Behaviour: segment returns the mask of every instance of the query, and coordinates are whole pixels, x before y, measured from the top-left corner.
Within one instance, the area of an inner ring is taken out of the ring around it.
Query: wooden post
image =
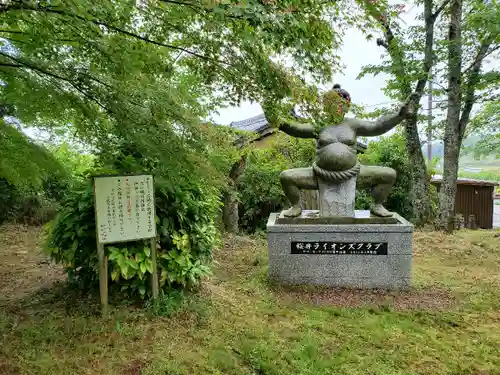
[[[108,302],[108,281],[107,262],[107,258],[104,252],[104,244],[100,243],[97,238],[97,248],[99,264],[99,277],[100,291],[101,311],[103,316],[107,316]]]
[[[153,300],[156,300],[158,298],[159,290],[158,272],[157,268],[156,253],[156,237],[152,238],[151,238],[150,242],[151,250],[151,259],[153,272],[152,275],[152,290]]]
[[[107,258],[105,254],[104,244],[99,241],[99,234],[97,229],[98,224],[96,206],[95,179],[93,181],[94,211],[96,230],[96,240],[98,257],[99,267],[99,282],[100,292],[101,312],[102,316],[106,316],[108,311],[108,275],[107,268],[108,264]]]
[[[467,227],[470,229],[477,229],[476,222],[476,218],[474,214],[470,214],[468,217],[468,223]]]

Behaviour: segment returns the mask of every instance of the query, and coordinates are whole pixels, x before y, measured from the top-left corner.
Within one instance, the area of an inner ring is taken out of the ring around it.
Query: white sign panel
[[[94,179],[95,206],[97,223],[97,231],[99,242],[104,244],[108,243],[130,241],[155,237],[156,235],[153,176],[148,175],[141,175],[137,176],[99,177]]]

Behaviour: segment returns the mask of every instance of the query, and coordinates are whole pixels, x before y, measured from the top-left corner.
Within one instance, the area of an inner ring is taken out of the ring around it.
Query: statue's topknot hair
[[[334,84],[333,86],[333,90],[335,91],[344,99],[349,103],[351,102],[351,97],[349,93],[345,90],[341,88],[340,84]]]

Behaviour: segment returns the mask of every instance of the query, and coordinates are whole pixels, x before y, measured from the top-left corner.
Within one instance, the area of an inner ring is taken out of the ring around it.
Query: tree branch
[[[129,31],[125,30],[113,25],[108,24],[107,22],[101,21],[97,19],[88,19],[82,16],[76,14],[65,12],[65,11],[53,8],[40,6],[36,7],[30,6],[31,7],[26,6],[19,9],[34,11],[38,11],[56,14],[75,18],[85,22],[90,22],[94,24],[99,26],[103,26],[111,30],[145,42],[164,47],[184,52],[188,54],[205,60],[214,62],[221,65],[227,65],[231,66],[231,64],[226,62],[211,58],[192,51],[185,48],[164,43],[153,40],[146,37],[141,36]]]
[[[429,78],[429,74],[433,65],[434,59],[433,53],[433,49],[434,27],[436,19],[432,13],[433,0],[424,0],[424,7],[425,31],[426,32],[425,39],[424,55],[423,68],[423,77],[418,80],[416,86],[415,91],[420,94],[420,99],[423,94],[423,92]],[[442,5],[444,10],[443,4],[450,0],[445,0]]]
[[[119,28],[99,21],[91,21],[105,27],[128,36],[141,40],[145,42],[164,47],[177,50],[202,59],[218,63],[219,64],[230,65],[232,64],[208,57],[189,50],[182,47],[167,44],[153,40]]]
[[[4,63],[0,63],[0,66],[8,67],[17,68],[23,67],[23,65],[19,64],[14,64]]]
[[[1,36],[0,38],[6,40],[7,40],[13,43],[23,44],[26,45],[30,43],[26,42],[28,41],[22,40],[15,39],[9,36],[10,37],[5,36]]]
[[[449,4],[451,0],[444,0],[443,2],[436,10],[431,16],[433,21],[433,23],[448,4]]]
[[[20,65],[20,67],[24,67],[33,70],[37,71],[52,77],[66,81],[70,81],[66,78],[50,72],[44,69],[23,61],[22,60],[0,51],[0,55],[5,57],[14,61]]]
[[[195,10],[202,10],[206,12],[208,11],[208,9],[192,3],[187,3],[179,1],[171,0],[160,0],[160,2],[167,3],[167,4],[182,5],[187,6]]]
[[[432,12],[433,0],[424,0],[424,11],[425,29],[426,33],[425,38],[424,56],[423,65],[423,77],[418,80],[414,91],[419,94],[419,98],[421,98],[427,82],[429,78],[429,74],[434,62],[433,49],[434,27],[436,19],[450,1],[451,0],[445,0],[433,14]],[[380,12],[373,11],[371,16],[379,21],[383,28],[386,40],[381,39],[377,39],[377,45],[382,46],[387,50],[392,60],[400,67],[395,74],[398,81],[402,84],[405,95],[409,95],[411,91],[411,87],[403,78],[406,74],[404,68],[404,58],[403,51],[398,51],[395,45],[395,37],[387,19],[381,16]]]
[[[27,33],[21,31],[7,30],[0,30],[0,33],[7,33],[18,34],[22,34],[26,35]]]
[[[74,88],[83,95],[90,100],[94,102],[100,107],[106,111],[112,113],[107,107],[102,104],[95,98],[84,90],[74,82],[70,79],[51,72],[26,62],[0,51],[0,55],[10,59],[16,62],[18,64],[9,64],[10,67],[25,68],[32,70],[38,73],[41,73],[50,77],[67,82]]]
[[[494,52],[498,50],[500,50],[500,43],[499,45],[495,47],[488,51],[488,49],[484,54],[485,55],[481,57],[480,55],[482,51],[481,52],[481,47],[478,51],[475,58],[469,67],[468,67],[464,70],[464,74],[469,72],[473,68],[477,61],[477,60],[481,58],[483,60]],[[490,41],[488,48],[491,46],[491,42]],[[487,39],[491,40],[491,38],[486,39],[489,40]]]
[[[398,82],[403,86],[404,96],[408,96],[411,92],[411,87],[408,82],[405,82],[406,72],[404,68],[404,54],[396,44],[395,36],[386,17],[382,15],[382,13],[375,9],[370,11],[370,15],[379,22],[382,27],[385,37],[385,39],[377,39],[377,45],[382,46],[386,49],[394,64],[397,68],[394,73]]]
[[[206,13],[214,13],[213,8],[209,8],[205,7],[189,2],[185,2],[173,0],[160,0],[161,2],[171,4],[188,6],[195,10],[200,10]],[[252,19],[244,16],[240,16],[230,15],[226,13],[221,14],[225,17],[240,20],[249,21],[253,21]],[[300,12],[299,8],[295,7],[294,5],[289,8],[281,11],[280,13],[298,13]],[[272,2],[267,3],[262,1],[257,2],[263,7],[267,7],[265,6]],[[325,1],[318,3],[321,5],[329,4],[330,0]],[[255,22],[250,22],[254,25],[255,25]]]
[[[459,123],[459,129],[461,137],[464,135],[467,124],[469,120],[471,111],[476,100],[475,96],[475,92],[476,86],[479,80],[479,75],[481,68],[482,63],[487,54],[492,42],[493,38],[488,38],[487,40],[483,41],[479,48],[475,59],[472,65],[465,84],[465,95],[464,104],[460,118]]]

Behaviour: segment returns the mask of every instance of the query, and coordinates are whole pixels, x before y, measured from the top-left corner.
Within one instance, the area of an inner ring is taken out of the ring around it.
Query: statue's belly
[[[323,169],[331,171],[343,171],[351,168],[356,165],[357,159],[356,151],[351,147],[339,142],[334,142],[318,149],[316,153],[316,162],[317,166]]]

